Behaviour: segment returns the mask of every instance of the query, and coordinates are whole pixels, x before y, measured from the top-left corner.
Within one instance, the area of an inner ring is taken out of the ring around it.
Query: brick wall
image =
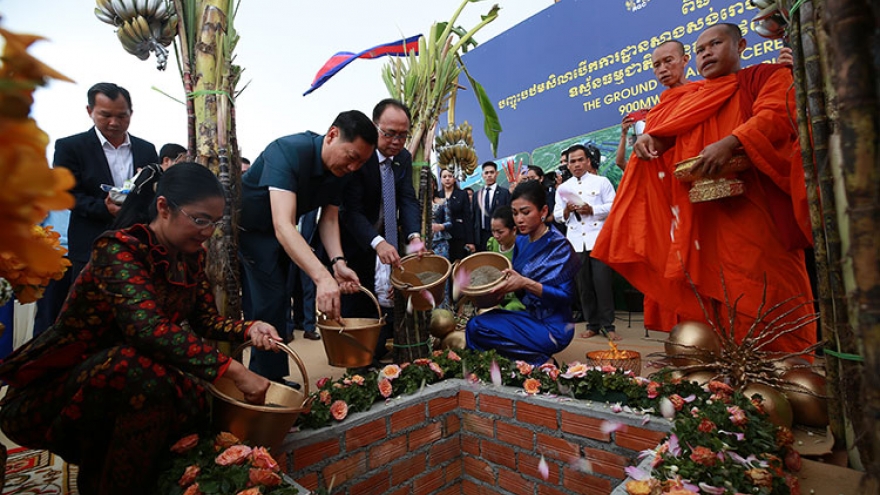
[[[514,388],[473,386],[460,380],[448,380],[415,394],[375,405],[367,412],[352,415],[343,422],[326,428],[289,434],[285,442],[288,474],[306,488],[333,487],[331,493],[340,495],[391,494],[439,495],[458,494],[570,495],[583,493],[608,494],[625,479],[624,468],[633,463],[639,451],[655,447],[672,425],[663,419],[654,418],[642,425],[643,417],[624,413],[614,414],[606,404],[547,397],[527,397]],[[625,431],[603,433],[601,426],[606,419],[627,425]],[[546,481],[538,471],[541,455],[548,464],[549,474]]]

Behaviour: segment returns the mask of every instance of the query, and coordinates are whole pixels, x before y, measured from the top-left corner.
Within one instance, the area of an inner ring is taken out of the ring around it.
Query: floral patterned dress
[[[208,421],[205,392],[197,379],[213,382],[225,372],[231,360],[205,338],[243,342],[249,322],[220,317],[204,270],[205,252],[173,258],[157,240],[155,235],[146,225],[135,225],[129,229],[105,233],[96,241],[90,261],[76,281],[56,323],[50,329],[26,344],[0,363],[0,378],[11,387],[0,405],[0,427],[9,438],[23,446],[50,450],[80,467],[78,482],[80,493],[149,493],[157,476],[153,465],[172,442]]]

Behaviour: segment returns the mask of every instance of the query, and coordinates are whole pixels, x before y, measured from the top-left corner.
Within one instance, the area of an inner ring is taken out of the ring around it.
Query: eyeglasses
[[[200,217],[196,217],[192,215],[185,211],[182,207],[178,206],[175,202],[169,200],[170,203],[185,215],[200,229],[204,229],[210,227],[214,230],[222,228],[224,223],[222,219],[217,221],[212,221],[205,218]]]
[[[396,133],[387,131],[376,125],[377,130],[385,137],[393,141],[396,140],[401,141],[405,141],[410,138],[411,135],[407,132]]]

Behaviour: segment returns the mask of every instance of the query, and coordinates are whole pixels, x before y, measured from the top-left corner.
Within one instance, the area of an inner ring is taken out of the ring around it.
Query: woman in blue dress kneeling
[[[505,270],[506,280],[492,291],[500,297],[509,292],[515,292],[525,307],[524,312],[495,309],[472,318],[466,326],[467,347],[476,350],[494,349],[502,355],[511,359],[524,361],[538,366],[552,359],[552,355],[567,347],[574,335],[574,323],[572,319],[571,308],[575,293],[575,277],[580,267],[580,263],[568,240],[556,230],[543,223],[548,213],[545,191],[538,181],[528,181],[517,186],[513,192],[511,205],[518,234],[514,248],[512,270]]]

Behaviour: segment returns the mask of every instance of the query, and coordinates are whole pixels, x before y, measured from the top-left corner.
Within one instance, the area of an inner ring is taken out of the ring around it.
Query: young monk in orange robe
[[[637,142],[614,205],[592,254],[603,260],[664,309],[675,311],[678,320],[707,321],[687,276],[691,278],[706,310],[720,309],[724,328],[728,326],[724,300],[738,300],[734,330],[738,340],[744,339],[759,310],[766,286],[764,311],[789,299],[765,321],[791,311],[776,324],[778,332],[810,317],[812,296],[801,249],[807,246],[810,233],[804,181],[793,124],[793,93],[791,73],[786,66],[764,64],[740,70],[740,55],[746,46],[736,25],[720,24],[705,30],[697,40],[695,53],[698,69],[706,80],[678,87],[650,112],[645,134]],[[735,176],[745,182],[745,194],[692,204],[687,196],[691,185],[673,177],[675,163],[701,155],[693,170],[694,175],[712,177],[720,175],[736,150],[742,148],[752,165]],[[791,333],[770,338],[764,349],[797,352],[815,342],[815,324],[809,324]]]

